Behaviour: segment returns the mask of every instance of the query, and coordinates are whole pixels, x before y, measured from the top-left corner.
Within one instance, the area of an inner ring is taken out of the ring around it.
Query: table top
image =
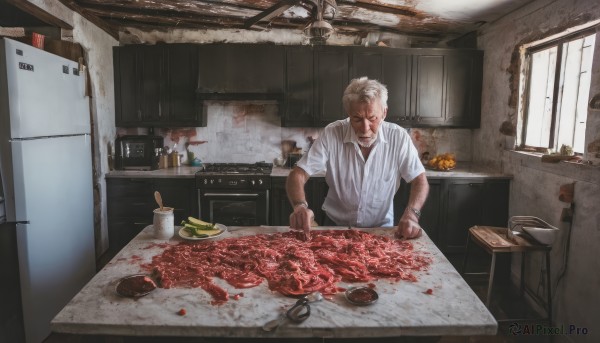
[[[421,251],[431,257],[432,262],[427,271],[417,272],[418,282],[382,280],[374,281],[380,299],[373,305],[357,307],[346,302],[342,293],[336,294],[321,302],[312,304],[310,318],[300,324],[286,323],[273,332],[262,331],[263,325],[294,304],[296,300],[270,291],[265,282],[257,287],[243,289],[244,296],[219,306],[211,305],[211,296],[201,289],[159,288],[144,297],[134,299],[121,297],[115,293],[116,284],[123,276],[144,272],[140,265],[148,262],[165,248],[164,244],[177,244],[183,240],[177,236],[167,241],[153,239],[152,226],[148,226],[106,265],[66,306],[51,322],[51,328],[55,333],[148,336],[282,338],[321,337],[331,338],[466,335],[494,335],[497,330],[497,322],[488,310],[449,262],[426,235],[412,241],[415,251]],[[287,227],[231,227],[217,239],[288,231]],[[367,229],[375,234],[393,236],[393,228]],[[214,279],[216,283],[232,294],[241,292],[219,279]],[[365,284],[352,284],[341,282],[337,286],[346,287]],[[180,308],[186,308],[186,316],[176,315]],[[316,229],[332,229],[320,227]]]

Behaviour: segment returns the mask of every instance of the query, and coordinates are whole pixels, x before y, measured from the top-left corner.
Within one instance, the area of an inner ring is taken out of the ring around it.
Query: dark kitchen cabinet
[[[454,127],[477,128],[480,123],[480,112],[482,72],[482,52],[477,50],[441,49],[401,49],[370,47],[337,47],[327,46],[313,49],[313,73],[314,95],[301,98],[292,94],[293,100],[285,104],[283,126],[310,126],[323,127],[333,121],[347,117],[342,105],[342,94],[351,78],[366,76],[379,80],[388,87],[388,114],[386,120],[407,127]],[[290,80],[298,78],[305,84],[310,84],[310,75],[307,70],[310,47],[288,47],[286,70],[288,85],[286,89],[286,98],[298,88],[290,87]],[[304,59],[290,57],[290,51],[305,53]],[[313,113],[307,113],[311,99],[314,103]]]
[[[331,46],[323,47],[295,46],[286,48],[286,82],[282,126],[287,127],[323,127],[335,120],[346,118],[342,103],[342,95],[349,81],[349,60],[350,50],[345,47],[335,47]]]
[[[286,48],[286,60],[285,73],[286,77],[285,84],[284,106],[282,121],[282,126],[287,127],[309,127],[313,125],[314,119],[314,102],[313,53],[312,49],[294,46]]]
[[[419,222],[430,238],[435,242],[439,242],[441,217],[443,210],[442,206],[443,202],[443,186],[444,184],[441,179],[428,179],[430,188],[428,197],[426,202],[421,210],[421,217]],[[400,188],[397,192],[394,199],[394,222],[396,226],[399,222],[401,217],[405,210],[408,203],[410,191],[410,185],[403,181],[402,182]]]
[[[262,44],[210,44],[198,46],[198,67],[199,65],[197,91],[201,99],[246,99],[250,100],[271,98],[278,101],[283,97],[284,81],[284,59],[285,49],[281,46]]]
[[[271,182],[271,199],[270,203],[271,225],[280,226],[289,226],[289,216],[292,212],[292,208],[289,202],[285,187],[286,177],[272,177]],[[309,179],[305,186],[305,195],[311,209],[314,213],[316,222],[320,225],[324,223],[325,213],[321,208],[325,199],[328,188],[324,177],[315,177]]]
[[[492,179],[455,179],[447,181],[444,195],[446,199],[444,224],[445,228],[440,237],[440,249],[444,252],[464,252],[469,228],[475,225],[484,225],[506,227],[508,223],[509,181]]]
[[[484,225],[506,227],[508,220],[508,208],[510,179],[489,179],[481,178],[475,179],[429,178],[430,192],[422,211],[420,221],[421,225],[440,250],[445,253],[464,253],[469,228],[475,225]],[[410,185],[403,182],[394,200],[395,222],[398,222],[407,205],[410,189]]]
[[[482,52],[477,50],[423,49],[415,49],[412,58],[412,81],[411,110],[405,126],[418,127],[429,127],[433,126],[478,128],[480,124],[480,112],[482,73]]]
[[[195,179],[172,179],[132,178],[106,178],[109,246],[108,252],[101,258],[107,262],[144,228],[153,222],[153,210],[158,207],[154,199],[154,191],[159,191],[166,206],[174,207],[175,226],[189,216],[198,216],[198,204]]]
[[[114,48],[115,106],[115,119],[117,127],[141,127],[206,126],[201,107],[196,98],[195,90],[197,82],[197,49],[195,45],[189,44],[174,44],[149,46],[143,45],[133,45]]]
[[[387,86],[388,92],[388,113],[385,120],[403,125],[409,120],[410,114],[411,78],[411,74],[412,56],[409,50],[405,49],[361,48],[357,48],[353,50],[351,65],[351,78],[366,76],[370,78],[378,80]]]
[[[342,104],[342,97],[345,89],[349,82],[349,51],[345,48],[338,48],[330,47],[326,49],[317,48],[315,52],[316,105],[315,112],[315,126],[322,127],[336,120],[343,119],[347,117]]]

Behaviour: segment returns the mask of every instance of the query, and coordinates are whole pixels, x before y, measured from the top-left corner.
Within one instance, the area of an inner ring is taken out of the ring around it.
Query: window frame
[[[554,83],[553,88],[552,110],[548,146],[534,148],[541,148],[554,149],[557,130],[556,126],[557,116],[557,110],[560,92],[561,76],[560,78],[562,64],[563,46],[570,41],[582,38],[589,35],[595,34],[598,40],[597,25],[590,27],[552,39],[548,41],[525,48],[524,61],[526,64],[526,78],[523,93],[522,110],[523,108],[523,119],[520,136],[521,144],[525,146],[527,132],[527,128],[529,117],[529,112],[530,92],[532,77],[532,55],[537,52],[555,47],[557,48]],[[580,154],[585,152],[577,152]]]

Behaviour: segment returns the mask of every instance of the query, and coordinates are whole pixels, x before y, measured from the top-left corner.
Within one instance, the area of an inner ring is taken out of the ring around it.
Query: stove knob
[[[258,179],[259,186],[260,185],[264,184],[263,183],[263,180],[262,179]]]
[[[208,180],[207,179],[203,179],[203,184],[205,184],[205,186],[208,182]]]
[[[254,187],[255,183],[255,180],[251,180],[250,182],[252,186],[253,185]]]
[[[210,182],[210,184],[214,184],[214,179],[211,179]]]

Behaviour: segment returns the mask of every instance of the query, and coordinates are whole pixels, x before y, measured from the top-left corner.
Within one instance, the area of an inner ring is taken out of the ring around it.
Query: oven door
[[[199,198],[200,218],[215,223],[219,223],[228,226],[251,226],[268,225],[269,211],[269,190],[205,190],[199,189]]]

